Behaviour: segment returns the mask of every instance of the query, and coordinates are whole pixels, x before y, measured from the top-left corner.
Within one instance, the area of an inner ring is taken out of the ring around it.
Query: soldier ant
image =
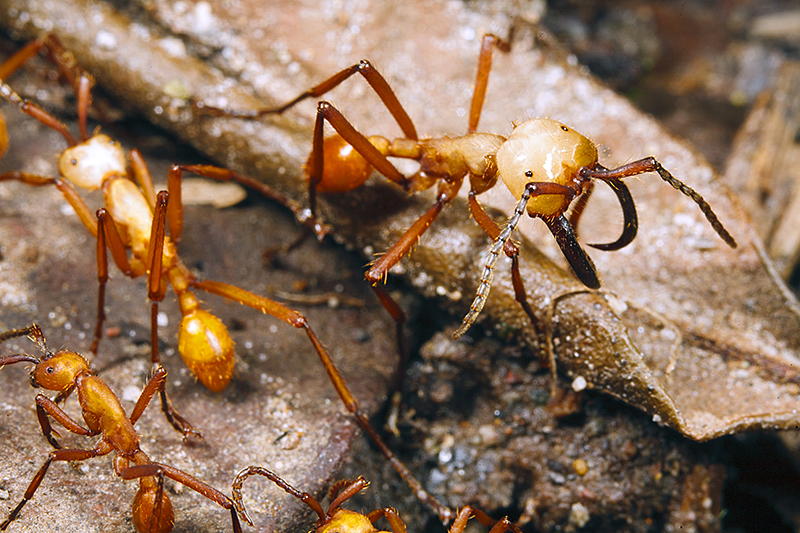
[[[407,254],[448,203],[457,195],[465,178],[470,178],[469,206],[473,217],[493,241],[474,302],[454,337],[458,338],[471,326],[486,301],[496,261],[502,249],[512,260],[512,276],[515,295],[535,325],[536,319],[528,303],[518,266],[518,246],[508,239],[523,213],[543,220],[553,235],[576,276],[587,287],[595,289],[601,286],[594,264],[579,244],[573,230],[593,189],[594,179],[607,183],[616,194],[624,214],[624,230],[615,242],[589,245],[600,250],[618,250],[630,244],[637,234],[638,222],[633,197],[621,179],[655,171],[662,179],[694,201],[722,239],[733,248],[737,245],[707,203],[697,192],[673,176],[652,156],[609,170],[599,163],[597,146],[583,135],[555,120],[539,118],[515,124],[510,137],[477,132],[489,77],[493,50],[510,51],[509,42],[488,33],[483,37],[467,132],[464,136],[419,139],[413,123],[383,76],[366,60],[345,69],[279,107],[251,110],[229,110],[196,103],[196,107],[215,115],[250,118],[282,113],[306,98],[322,96],[356,73],[361,74],[380,98],[406,137],[392,140],[379,136],[366,137],[354,128],[331,103],[318,101],[311,156],[305,166],[309,181],[309,203],[314,214],[316,192],[345,192],[361,186],[375,169],[410,193],[425,190],[439,183],[435,204],[415,222],[395,244],[372,264],[365,276],[374,289],[396,263]],[[495,186],[499,177],[519,201],[508,224],[502,231],[477,202],[476,196]],[[386,157],[406,158],[419,161],[420,169],[410,177],[403,175]],[[336,131],[336,135],[324,139],[325,121]],[[379,292],[383,304],[394,317],[397,313]],[[565,214],[573,203],[569,219]]]
[[[151,302],[152,362],[158,364],[157,321],[158,303],[165,298],[168,282],[178,298],[182,318],[179,329],[178,349],[186,365],[208,389],[217,392],[225,388],[232,377],[234,366],[233,342],[226,328],[218,318],[200,307],[200,302],[190,289],[199,289],[257,309],[305,331],[324,362],[329,358],[303,316],[277,302],[225,283],[198,280],[179,259],[176,246],[182,236],[183,220],[180,185],[183,173],[188,172],[217,180],[238,182],[284,204],[318,234],[323,235],[327,229],[302,213],[303,209],[256,180],[224,169],[207,165],[172,165],[168,178],[168,192],[155,193],[153,182],[140,151],[133,149],[129,152],[130,172],[127,167],[125,153],[118,142],[96,131],[91,137],[87,132],[87,116],[91,101],[92,77],[76,65],[72,57],[53,36],[46,36],[29,43],[0,66],[0,95],[23,112],[62,134],[69,146],[59,157],[60,177],[56,178],[15,171],[0,174],[0,181],[15,180],[33,186],[53,185],[60,190],[83,224],[97,240],[98,289],[97,318],[91,352],[96,355],[103,332],[105,291],[109,279],[107,251],[121,272],[132,279],[147,273],[148,297]],[[66,125],[33,103],[22,99],[4,80],[40,51],[44,51],[73,88],[78,96],[77,108],[81,142],[75,140]],[[161,390],[162,407],[170,423],[185,435],[200,435],[170,404],[165,391]],[[90,191],[102,188],[105,205],[93,214],[72,184]],[[165,235],[168,224],[170,235]]]
[[[172,504],[164,488],[164,477],[175,480],[230,511],[234,532],[242,532],[236,507],[232,500],[222,493],[185,472],[171,466],[152,462],[139,446],[140,440],[134,426],[157,391],[162,390],[166,375],[164,368],[157,364],[135,405],[130,416],[126,414],[118,398],[102,378],[96,376],[83,356],[70,350],[49,351],[40,327],[34,324],[26,328],[11,330],[0,334],[0,342],[26,335],[36,343],[43,354],[41,358],[25,354],[17,354],[0,357],[0,367],[21,362],[34,363],[30,376],[31,386],[57,392],[62,399],[76,390],[86,428],[72,418],[52,400],[40,393],[35,397],[37,416],[44,436],[54,449],[31,481],[22,499],[0,526],[0,531],[4,531],[15,520],[26,503],[32,499],[53,461],[79,461],[114,453],[114,472],[121,478],[127,480],[139,479],[139,487],[132,504],[133,520],[138,532],[165,533],[173,530],[174,518]],[[89,437],[100,435],[99,441],[92,449],[64,449],[52,434],[59,435],[51,428],[50,416],[73,434]]]
[[[342,509],[341,505],[367,487],[370,483],[362,477],[352,480],[342,480],[334,484],[330,491],[331,503],[326,512],[315,498],[306,492],[299,491],[277,475],[264,467],[250,466],[239,472],[234,480],[232,490],[233,500],[238,511],[252,524],[243,502],[242,491],[243,482],[250,476],[259,475],[266,477],[279,487],[305,504],[317,514],[318,519],[314,527],[314,533],[389,533],[375,528],[374,523],[382,517],[386,518],[393,533],[406,533],[406,526],[395,509],[390,507],[375,510],[365,515],[354,511]],[[490,518],[480,510],[465,505],[457,514],[449,533],[463,533],[469,519],[474,516],[480,523],[491,528],[489,533],[503,533],[510,530],[514,533],[521,533],[520,529],[506,518],[496,521]]]

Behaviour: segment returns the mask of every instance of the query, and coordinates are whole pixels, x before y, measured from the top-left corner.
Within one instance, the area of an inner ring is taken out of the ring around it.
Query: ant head
[[[497,151],[496,156],[498,174],[515,197],[520,199],[527,183],[533,182],[546,183],[555,183],[579,189],[582,181],[579,171],[582,167],[592,167],[598,162],[598,153],[596,145],[586,137],[561,123],[550,119],[532,119],[519,124]],[[551,217],[557,216],[564,212],[572,199],[563,195],[547,194],[531,199],[527,206],[528,213],[532,216]]]
[[[60,392],[71,388],[79,374],[90,372],[89,363],[79,354],[65,350],[54,353],[48,354],[32,369],[30,377],[32,386]]]
[[[118,142],[103,134],[97,134],[80,144],[64,150],[59,159],[59,170],[62,176],[69,180],[77,186],[89,190],[95,190],[102,186],[104,180],[111,174],[118,174],[122,175],[126,173],[126,162],[124,152]]]

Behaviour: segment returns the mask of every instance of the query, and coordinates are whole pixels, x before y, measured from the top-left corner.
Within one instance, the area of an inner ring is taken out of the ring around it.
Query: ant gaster
[[[163,367],[156,365],[152,374],[129,416],[125,413],[118,398],[103,379],[94,374],[84,357],[74,351],[62,350],[53,353],[47,348],[45,338],[38,325],[34,324],[26,328],[13,330],[0,334],[0,342],[26,335],[37,344],[43,355],[41,359],[24,353],[0,357],[0,367],[21,362],[33,363],[29,378],[32,386],[56,392],[61,399],[76,391],[86,428],[65,412],[52,400],[42,394],[37,394],[35,401],[39,423],[44,436],[54,449],[31,481],[22,499],[0,526],[0,531],[5,531],[11,522],[17,519],[24,505],[32,499],[53,461],[82,461],[114,452],[114,471],[120,477],[127,480],[139,479],[139,487],[132,504],[133,520],[138,532],[167,533],[173,529],[174,521],[173,507],[164,487],[164,477],[175,480],[230,511],[234,532],[241,533],[237,510],[233,501],[221,492],[174,467],[152,462],[139,446],[140,438],[134,427],[155,393],[162,388],[167,375]],[[101,435],[97,443],[92,449],[64,449],[54,437],[50,416],[73,434],[89,437]]]

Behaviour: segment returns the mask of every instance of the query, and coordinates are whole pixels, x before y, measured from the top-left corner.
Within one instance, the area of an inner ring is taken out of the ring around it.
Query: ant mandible
[[[199,289],[254,308],[305,330],[324,362],[327,356],[302,315],[274,301],[225,283],[198,280],[179,259],[176,246],[182,236],[183,222],[180,183],[184,172],[195,173],[211,179],[238,182],[286,205],[318,235],[323,235],[328,229],[304,214],[304,209],[273,191],[257,180],[220,168],[207,165],[172,165],[168,177],[168,192],[155,193],[153,182],[140,151],[133,149],[129,152],[130,173],[127,168],[125,154],[119,143],[98,131],[89,137],[86,125],[93,81],[89,74],[78,67],[72,57],[53,36],[45,36],[24,47],[0,66],[0,95],[25,113],[62,134],[69,146],[59,157],[60,177],[56,178],[15,171],[0,174],[0,181],[15,180],[34,186],[54,185],[60,190],[83,224],[97,240],[98,288],[97,318],[91,350],[95,356],[103,333],[105,290],[108,279],[108,249],[119,271],[132,278],[148,274],[148,297],[151,302],[151,358],[154,365],[159,361],[157,334],[158,303],[165,298],[168,283],[172,286],[179,302],[182,318],[179,328],[178,349],[186,365],[208,389],[217,392],[225,388],[232,377],[234,366],[233,342],[226,328],[218,318],[200,307],[200,301],[189,289]],[[63,123],[33,103],[22,99],[4,80],[40,51],[44,51],[76,92],[81,143],[77,142]],[[161,390],[162,407],[170,423],[185,435],[200,435],[171,405],[165,391]],[[105,206],[92,213],[73,185],[89,190],[103,189]],[[165,236],[167,223],[171,235]]]
[[[694,201],[719,235],[730,246],[736,248],[736,242],[723,226],[706,201],[694,190],[673,176],[652,156],[612,169],[599,164],[597,147],[591,140],[565,125],[552,119],[537,118],[517,124],[509,137],[476,132],[487,88],[493,50],[510,51],[510,43],[489,33],[483,37],[466,136],[419,139],[413,123],[383,76],[366,60],[345,69],[280,107],[254,110],[229,110],[196,103],[195,106],[215,115],[250,118],[282,113],[306,98],[322,96],[356,73],[361,74],[380,98],[406,137],[392,140],[379,136],[366,137],[355,129],[333,105],[326,101],[318,101],[312,152],[307,163],[310,209],[314,214],[316,192],[344,192],[360,186],[376,170],[409,192],[418,192],[439,184],[435,204],[415,222],[389,250],[375,261],[365,275],[393,317],[397,314],[377,286],[395,264],[408,253],[442,210],[457,194],[465,178],[470,178],[469,206],[473,217],[493,241],[474,302],[453,338],[458,338],[465,333],[477,317],[487,298],[495,264],[501,250],[512,259],[512,279],[516,297],[535,325],[537,321],[529,304],[519,271],[518,246],[508,239],[523,213],[544,220],[578,279],[590,289],[600,288],[600,283],[594,264],[578,242],[573,229],[577,224],[596,179],[609,184],[620,202],[624,217],[624,230],[615,242],[589,245],[600,250],[614,251],[627,246],[636,237],[638,222],[633,197],[621,179],[655,171],[662,179]],[[499,177],[519,201],[507,226],[502,230],[479,205],[475,197],[496,185]],[[410,177],[403,175],[386,157],[404,158],[419,161],[420,169]],[[334,127],[336,135],[324,139],[324,122]],[[565,214],[574,202],[569,218]]]
[[[25,335],[36,343],[43,354],[41,358],[25,354],[17,354],[0,357],[0,367],[23,362],[35,364],[30,373],[31,386],[57,392],[62,399],[75,390],[77,394],[86,428],[68,415],[52,400],[40,393],[35,400],[39,423],[44,437],[55,449],[32,479],[22,499],[0,526],[0,531],[4,531],[15,520],[26,503],[31,500],[53,461],[81,461],[114,453],[113,465],[116,475],[126,480],[139,479],[139,487],[132,504],[133,520],[138,532],[167,533],[174,528],[174,514],[172,504],[164,488],[164,477],[173,479],[230,511],[234,532],[241,533],[237,510],[233,501],[224,494],[187,473],[168,465],[152,462],[139,446],[140,439],[134,427],[155,393],[163,388],[167,372],[157,364],[129,416],[125,412],[118,398],[102,378],[96,376],[83,356],[70,350],[49,351],[40,327],[34,324],[26,328],[11,330],[0,334],[0,343]],[[73,434],[89,437],[100,435],[99,441],[92,449],[64,449],[54,437],[50,416]]]
[[[406,533],[406,526],[395,509],[390,507],[375,510],[365,515],[354,511],[342,509],[341,505],[367,487],[370,483],[362,477],[352,480],[342,480],[334,484],[330,490],[331,502],[326,512],[315,498],[306,492],[299,491],[273,472],[264,467],[250,466],[239,472],[233,482],[232,493],[234,503],[239,512],[252,524],[243,502],[242,487],[245,480],[254,475],[260,475],[269,479],[279,487],[305,504],[317,514],[318,519],[314,527],[314,533],[390,533],[375,528],[374,523],[382,517],[386,518],[390,525],[392,533]],[[492,519],[483,512],[470,506],[465,506],[457,514],[448,533],[463,533],[469,519],[474,516],[480,523],[491,528],[489,533],[503,533],[510,530],[514,533],[521,533],[520,529],[506,518],[498,521]]]

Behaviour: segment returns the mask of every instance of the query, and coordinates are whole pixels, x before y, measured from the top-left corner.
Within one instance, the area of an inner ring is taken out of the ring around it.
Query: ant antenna
[[[488,257],[485,263],[480,282],[473,302],[468,313],[463,320],[461,326],[453,333],[453,339],[458,339],[470,328],[483,308],[488,297],[496,263],[503,248],[518,224],[521,216],[525,213],[528,200],[538,184],[528,183],[525,188],[520,199],[515,207],[514,211],[507,224],[490,248]]]
[[[326,520],[326,514],[317,500],[307,493],[299,490],[290,485],[276,474],[264,467],[250,466],[240,471],[237,475],[232,485],[232,492],[235,509],[240,512],[249,524],[254,525],[244,505],[241,491],[244,480],[249,477],[255,475],[260,475],[266,477],[286,492],[295,497],[310,507],[318,516],[320,521]]]
[[[28,338],[37,344],[39,348],[42,352],[46,359],[52,355],[46,344],[46,340],[42,331],[38,324],[34,323],[26,329]]]
[[[654,160],[654,168],[661,178],[668,183],[674,188],[690,198],[696,203],[712,227],[723,240],[732,248],[736,248],[737,244],[735,240],[724,227],[708,203],[693,189],[679,180],[673,177],[659,162]]]

